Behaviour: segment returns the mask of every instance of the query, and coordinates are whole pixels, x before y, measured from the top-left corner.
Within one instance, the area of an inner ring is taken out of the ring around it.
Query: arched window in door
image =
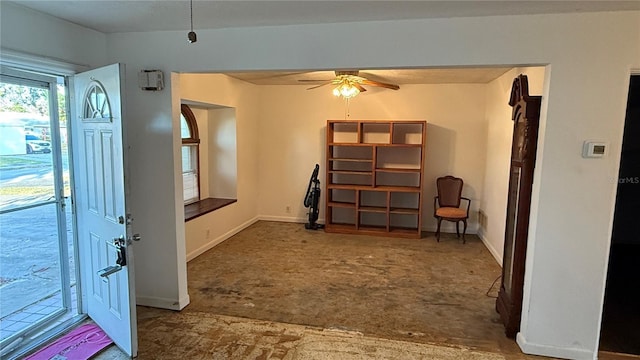
[[[200,142],[196,120],[194,115],[188,105],[181,104],[181,127],[182,149],[182,164],[183,186],[183,196],[185,204],[189,204],[200,200],[199,164],[199,146]]]

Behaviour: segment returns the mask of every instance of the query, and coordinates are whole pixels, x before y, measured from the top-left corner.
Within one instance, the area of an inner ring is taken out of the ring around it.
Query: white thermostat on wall
[[[605,141],[586,140],[583,145],[583,151],[582,156],[585,158],[601,158],[605,156],[608,145]]]
[[[153,91],[159,91],[163,89],[164,85],[163,72],[159,70],[142,70],[139,74],[139,85],[142,90]]]

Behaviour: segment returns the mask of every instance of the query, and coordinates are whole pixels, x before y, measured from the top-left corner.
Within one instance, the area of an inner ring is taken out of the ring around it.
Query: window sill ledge
[[[185,222],[189,221],[206,214],[231,204],[237,202],[237,199],[208,198],[206,198],[194,203],[190,204],[184,206],[184,214]]]

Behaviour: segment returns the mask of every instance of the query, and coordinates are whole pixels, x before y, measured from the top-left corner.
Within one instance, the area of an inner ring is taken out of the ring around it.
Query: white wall
[[[236,108],[217,108],[209,110],[209,123],[208,127],[209,147],[209,183],[210,197],[230,199],[237,199],[237,185],[238,179],[237,170],[238,166],[237,145],[237,133]],[[252,100],[252,104],[257,103],[257,99]]]
[[[522,321],[518,342],[526,352],[561,357],[588,359],[596,357],[616,186],[609,179],[617,175],[630,68],[640,69],[640,12],[599,13],[461,18],[207,30],[198,31],[198,43],[187,45],[184,31],[112,34],[107,37],[107,58],[127,64],[127,104],[133,135],[131,166],[136,169],[132,173],[135,226],[146,240],[138,245],[136,270],[139,295],[162,298],[180,305],[186,297],[186,258],[183,226],[178,213],[181,208],[179,180],[174,177],[179,136],[172,132],[179,113],[179,96],[171,87],[181,80],[171,76],[164,92],[141,92],[135,85],[140,69],[162,69],[167,75],[172,71],[206,71],[282,69],[385,68],[527,64],[550,64],[545,75],[537,165],[535,173]],[[244,197],[242,187],[252,184],[257,189],[258,163],[249,164],[243,171],[242,158],[256,159],[257,131],[241,131],[238,124],[238,200]],[[10,35],[3,28],[2,41],[11,36],[11,42],[44,56],[58,53],[54,47],[66,45],[66,39],[57,37],[43,45],[29,29],[31,21],[12,22]],[[609,157],[593,161],[580,157],[583,139],[606,139],[611,144]],[[77,54],[85,51],[84,44],[78,41],[70,46]],[[40,28],[45,33],[53,28]],[[257,195],[256,189],[247,192]]]
[[[100,66],[107,65],[106,40],[106,35],[97,31],[85,28],[5,1],[0,1],[0,43],[1,49],[0,54],[3,58],[17,51],[28,56],[21,57],[35,64],[33,55],[45,58],[45,62],[39,65],[48,66],[62,62],[70,63],[70,68],[80,71]]]
[[[530,95],[539,95],[543,93],[545,67],[529,67],[527,68],[514,68],[488,84],[486,90],[486,117],[488,124],[487,141],[487,148],[483,194],[480,209],[484,215],[478,234],[497,261],[502,265],[505,228],[507,198],[513,129],[512,108],[508,103],[514,78],[521,74],[527,75]]]
[[[351,100],[348,107],[349,119],[370,120],[426,120],[428,124],[424,179],[425,193],[423,208],[424,228],[434,232],[433,199],[436,193],[435,178],[449,174],[462,177],[465,182],[463,195],[473,199],[469,232],[474,234],[476,227],[476,216],[483,185],[486,147],[485,94],[485,84],[438,84],[434,85],[402,85],[399,91],[368,87],[368,91]],[[323,189],[325,185],[326,123],[328,119],[345,119],[346,102],[332,95],[330,87],[308,90],[308,86],[259,86],[262,97],[260,108],[260,192],[259,212],[261,218],[285,221],[306,221],[307,210],[302,204],[313,167],[317,162],[321,167],[320,181]],[[320,222],[324,220],[326,194],[322,194],[320,206]],[[443,223],[443,230],[455,231],[454,223]],[[292,210],[289,214],[286,210],[287,206]]]
[[[168,71],[210,71],[268,69],[385,68],[456,65],[550,64],[550,72],[546,74],[539,150],[534,185],[525,288],[524,315],[518,341],[527,352],[577,358],[592,358],[597,347],[614,201],[615,186],[607,179],[617,171],[629,72],[631,67],[640,68],[640,12],[614,13],[601,13],[417,20],[321,25],[310,25],[199,31],[199,43],[189,45],[184,40],[184,32],[169,32],[113,34],[108,37],[108,52],[113,60],[119,60],[135,68],[158,68]],[[611,142],[611,156],[599,161],[585,161],[580,156],[582,141],[588,138],[601,138]],[[149,107],[141,97],[135,96],[132,106],[146,109],[137,116],[143,120],[156,112],[170,114],[166,102]],[[145,254],[151,258],[158,252],[172,251],[172,246],[165,245]],[[164,231],[163,237],[170,243],[171,231]],[[177,288],[170,284],[161,286],[168,292]],[[163,193],[175,188],[167,184],[161,187]],[[157,171],[164,168],[164,163],[154,162]],[[146,205],[154,209],[163,209],[154,202]],[[172,176],[155,174],[154,180]],[[171,227],[162,220],[163,227]]]
[[[229,151],[227,155],[231,157],[237,156],[237,202],[189,221],[185,225],[187,259],[191,259],[202,253],[257,220],[258,182],[258,144],[259,94],[256,86],[223,75],[181,74],[179,91],[180,99],[224,106],[232,109],[210,109],[210,120],[218,120],[216,125],[210,122],[209,126],[221,130],[222,143],[230,144],[237,141],[237,155]],[[214,155],[209,145],[209,156]],[[229,163],[235,163],[235,159],[230,159]],[[226,139],[232,135],[234,139]]]

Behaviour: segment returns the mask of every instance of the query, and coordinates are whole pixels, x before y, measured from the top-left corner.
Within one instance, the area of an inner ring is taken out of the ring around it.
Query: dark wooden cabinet
[[[519,330],[522,308],[525,261],[532,187],[537,145],[539,116],[541,100],[541,96],[530,96],[528,92],[528,80],[526,75],[521,75],[514,79],[509,104],[513,107],[512,118],[514,122],[508,195],[506,224],[504,244],[502,278],[501,286],[496,304],[496,308],[505,326],[506,335],[513,338]]]
[[[326,170],[326,192],[327,196],[325,228],[326,232],[356,233],[417,238],[421,237],[424,149],[426,134],[426,121],[358,121],[328,120],[327,125]]]

